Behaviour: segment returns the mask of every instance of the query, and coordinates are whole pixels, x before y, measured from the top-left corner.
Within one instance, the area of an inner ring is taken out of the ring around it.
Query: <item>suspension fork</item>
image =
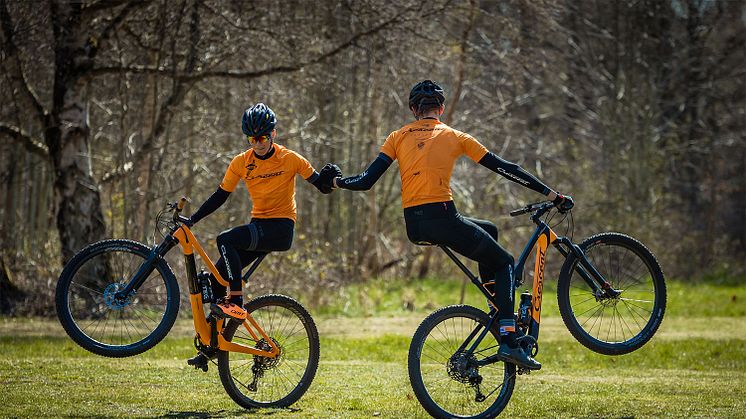
[[[153,248],[145,261],[140,266],[137,271],[127,283],[124,288],[115,293],[115,298],[120,299],[126,299],[132,292],[137,290],[145,281],[154,270],[156,266],[157,261],[161,259],[169,251],[175,246],[177,242],[172,235],[168,235],[159,245]]]
[[[578,273],[587,285],[597,294],[602,292],[607,296],[614,297],[620,294],[620,292],[612,288],[610,283],[605,278],[588,259],[585,253],[578,245],[573,243],[567,237],[559,237],[553,246],[566,258],[572,253],[578,260],[579,264],[575,268]]]

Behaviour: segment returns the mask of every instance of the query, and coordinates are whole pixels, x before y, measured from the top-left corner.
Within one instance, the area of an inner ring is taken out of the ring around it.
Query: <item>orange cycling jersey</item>
[[[219,188],[233,193],[239,180],[243,179],[246,185],[253,204],[251,215],[254,218],[288,218],[296,221],[295,182],[295,175],[300,174],[305,180],[314,174],[314,169],[308,161],[299,154],[280,145],[274,144],[274,154],[267,159],[263,160],[255,156],[253,148],[234,157],[229,166]]]
[[[436,119],[419,119],[390,134],[380,150],[393,160],[399,160],[402,195],[402,207],[406,208],[423,204],[453,200],[450,186],[450,179],[455,160],[463,154],[477,162],[488,153],[487,149],[470,135],[454,129]]]

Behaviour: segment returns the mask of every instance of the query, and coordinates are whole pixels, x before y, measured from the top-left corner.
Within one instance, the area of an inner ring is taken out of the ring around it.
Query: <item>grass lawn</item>
[[[92,416],[203,417],[268,416],[278,418],[376,417],[393,418],[427,417],[413,395],[407,376],[406,360],[409,341],[420,321],[437,306],[458,302],[447,296],[459,295],[460,283],[430,280],[421,282],[400,281],[380,288],[376,283],[340,290],[339,303],[309,310],[315,316],[322,339],[320,368],[309,392],[289,410],[244,410],[232,402],[224,392],[214,366],[206,374],[188,367],[184,360],[193,355],[189,318],[180,319],[170,336],[146,354],[124,359],[107,359],[84,351],[68,339],[55,319],[0,319],[0,378],[4,400],[0,407],[0,417]],[[546,292],[538,359],[543,363],[542,371],[519,377],[514,394],[503,417],[746,417],[746,286],[699,284],[669,283],[669,310],[656,338],[634,353],[614,358],[595,354],[574,341],[557,314],[556,301],[551,289]],[[477,293],[467,293],[466,302],[479,307],[483,304]]]

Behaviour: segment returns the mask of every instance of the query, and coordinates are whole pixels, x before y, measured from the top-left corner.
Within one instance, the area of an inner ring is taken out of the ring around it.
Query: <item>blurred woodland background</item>
[[[305,155],[317,169],[332,160],[348,174],[359,173],[374,159],[387,134],[412,119],[405,102],[411,85],[425,78],[436,80],[447,90],[445,122],[476,137],[492,151],[534,173],[552,187],[575,197],[575,240],[603,230],[623,231],[639,238],[655,252],[669,278],[692,280],[720,275],[742,279],[746,269],[746,2],[719,0],[520,0],[490,1],[468,0],[286,0],[273,2],[205,0],[109,0],[73,2],[60,0],[0,0],[0,311],[7,313],[47,312],[52,307],[54,288],[64,262],[88,243],[106,237],[124,237],[150,243],[161,238],[154,228],[156,213],[168,202],[185,195],[191,198],[190,214],[217,188],[231,158],[248,146],[239,128],[242,110],[261,100],[278,113],[278,142]],[[327,197],[297,178],[298,222],[293,250],[269,257],[248,289],[252,292],[283,288],[322,304],[338,286],[358,281],[455,275],[451,262],[442,255],[407,242],[400,206],[398,167],[395,163],[369,193],[338,191]],[[461,213],[498,222],[501,244],[516,255],[533,229],[528,219],[507,217],[509,210],[543,198],[464,158],[457,163],[451,184]],[[214,239],[220,231],[249,221],[250,201],[241,185],[226,204],[194,229],[215,259]],[[178,250],[169,259],[178,277],[184,277]]]

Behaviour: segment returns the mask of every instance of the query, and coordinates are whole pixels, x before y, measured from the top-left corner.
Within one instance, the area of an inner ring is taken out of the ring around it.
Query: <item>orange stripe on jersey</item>
[[[454,129],[439,121],[431,119],[422,119],[411,123],[390,134],[380,150],[394,160],[398,159],[402,186],[402,207],[406,208],[423,204],[453,200],[450,186],[450,179],[454,164],[457,158],[464,154],[477,163],[489,151],[470,135]]]
[[[295,182],[295,175],[299,174],[306,180],[315,171],[308,161],[299,154],[280,145],[274,144],[274,153],[269,159],[261,160],[254,155],[254,150],[250,149],[234,157],[219,187],[229,192],[233,192],[241,178],[245,183],[253,204],[251,215],[254,218],[288,218],[296,221]]]

